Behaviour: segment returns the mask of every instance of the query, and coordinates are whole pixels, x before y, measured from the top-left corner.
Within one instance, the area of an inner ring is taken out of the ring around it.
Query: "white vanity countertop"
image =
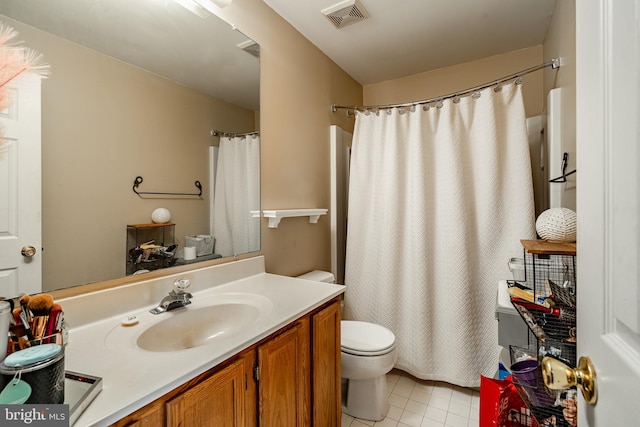
[[[80,427],[91,426],[106,426],[137,410],[180,385],[217,365],[344,292],[344,286],[310,281],[265,273],[259,273],[199,291],[192,290],[192,303],[185,307],[155,316],[147,312],[159,302],[74,327],[72,322],[68,342],[65,348],[65,369],[103,378],[103,389],[73,425]],[[272,309],[258,322],[222,341],[184,350],[165,352],[152,352],[141,349],[134,345],[135,339],[127,343],[118,341],[114,346],[113,334],[137,335],[134,328],[144,328],[150,324],[178,314],[183,310],[195,310],[215,301],[217,294],[246,293],[262,295],[272,301]],[[123,333],[121,321],[134,314],[140,321],[138,325],[128,327]],[[68,305],[73,309],[79,304],[77,300]],[[65,307],[65,300],[60,300],[61,304]]]

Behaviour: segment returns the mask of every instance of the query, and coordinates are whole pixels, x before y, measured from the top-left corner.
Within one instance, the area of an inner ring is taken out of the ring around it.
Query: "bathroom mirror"
[[[42,54],[51,67],[51,76],[42,82],[42,160],[43,290],[47,291],[125,277],[127,225],[151,223],[151,213],[158,208],[166,208],[170,213],[179,250],[184,247],[184,236],[210,235],[212,201],[214,150],[220,143],[220,137],[212,135],[211,130],[233,133],[259,132],[259,46],[209,11],[188,0],[1,0],[0,21],[18,30],[17,40]],[[202,184],[202,196],[140,196],[132,190],[137,176],[143,177],[139,192],[196,193],[195,180]]]

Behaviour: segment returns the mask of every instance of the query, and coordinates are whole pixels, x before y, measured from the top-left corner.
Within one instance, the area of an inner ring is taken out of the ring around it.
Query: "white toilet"
[[[397,359],[397,352],[395,346],[395,335],[388,329],[372,323],[356,321],[341,321],[341,350],[343,398],[343,412],[357,418],[378,421],[386,417],[389,408],[386,375],[393,367]]]
[[[385,327],[367,322],[345,320],[341,321],[341,360],[342,382],[342,404],[344,413],[353,417],[376,421],[382,420],[386,416],[389,409],[386,375],[393,367],[397,359],[397,352],[395,346],[395,335]],[[316,270],[297,277],[304,279],[330,283],[334,283],[334,277],[331,273]]]

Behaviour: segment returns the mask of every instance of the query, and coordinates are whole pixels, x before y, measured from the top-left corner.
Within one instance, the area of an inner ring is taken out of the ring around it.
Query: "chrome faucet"
[[[185,290],[190,286],[190,281],[187,279],[179,279],[174,282],[174,289],[171,290],[168,295],[164,297],[158,306],[149,311],[153,314],[159,314],[178,308],[183,307],[191,303],[190,299],[194,296]]]

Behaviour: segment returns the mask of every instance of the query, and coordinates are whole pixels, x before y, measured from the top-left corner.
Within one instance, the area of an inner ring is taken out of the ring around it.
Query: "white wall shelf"
[[[318,222],[320,216],[327,214],[328,209],[288,209],[284,210],[263,210],[263,215],[265,218],[269,218],[268,228],[277,228],[282,218],[308,216],[310,223],[314,224]]]

